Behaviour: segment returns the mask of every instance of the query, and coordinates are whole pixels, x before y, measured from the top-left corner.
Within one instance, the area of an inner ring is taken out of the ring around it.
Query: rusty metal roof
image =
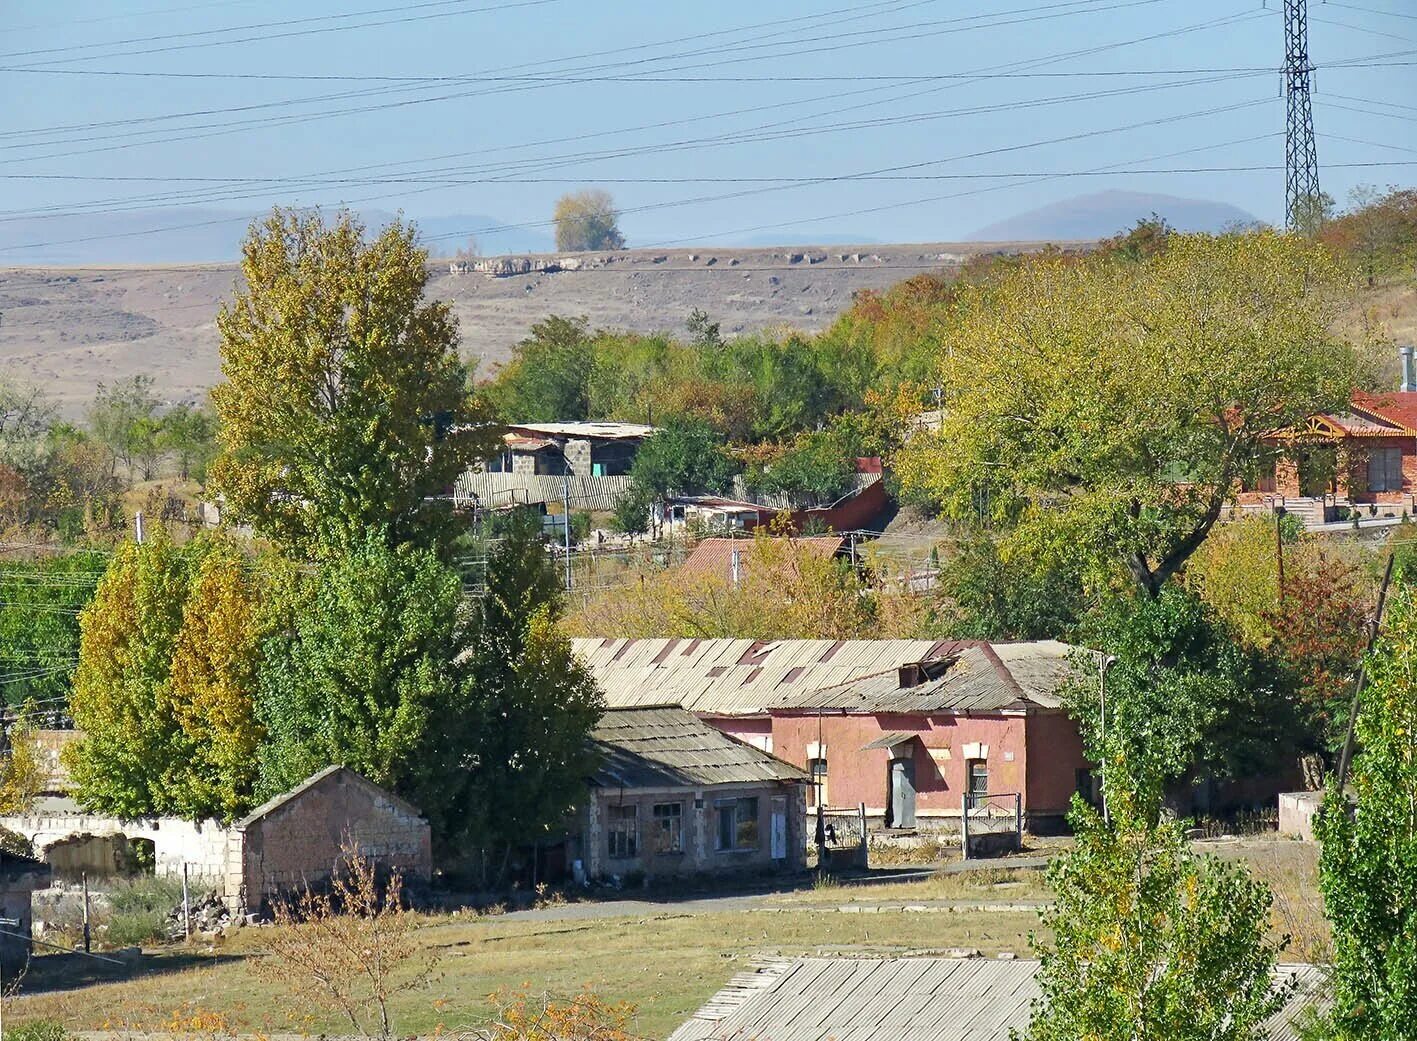
[[[807,640],[759,641],[723,639],[581,639],[573,641],[577,653],[593,672],[611,707],[675,704],[704,715],[757,715],[772,709],[832,708],[850,711],[992,711],[1008,706],[1057,708],[1057,692],[1067,675],[1071,646],[1054,641],[986,644],[974,641],[890,640]],[[902,691],[896,672],[903,664],[952,658],[951,665],[940,678]]]
[[[683,577],[711,576],[730,582],[733,576],[733,556],[736,551],[739,557],[738,568],[741,577],[753,566],[754,539],[706,538],[699,543],[684,561],[678,572]],[[791,543],[794,550],[799,548],[809,555],[831,558],[839,554],[847,542],[843,536],[827,536],[773,540]]]
[[[798,768],[705,723],[690,712],[675,706],[637,709],[613,709],[605,713],[590,734],[601,760],[593,781],[603,787],[677,787],[760,782],[809,781],[808,775]]]
[[[738,976],[670,1036],[669,1041],[886,1041],[1008,1041],[1013,1031],[1026,1031],[1033,1000],[1039,996],[1037,960],[910,958],[824,958],[774,959]],[[1303,1008],[1317,1001],[1325,975],[1319,967],[1305,965],[1280,966],[1275,977],[1297,984],[1283,1009],[1267,1023],[1263,1036],[1271,1041],[1299,1041],[1293,1022]]]

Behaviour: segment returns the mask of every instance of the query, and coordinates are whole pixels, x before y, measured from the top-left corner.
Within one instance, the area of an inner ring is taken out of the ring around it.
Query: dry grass
[[[842,884],[776,897],[773,902],[785,905],[895,904],[925,901],[951,901],[969,904],[988,904],[1043,901],[1051,897],[1041,870],[1014,869],[1000,867],[957,873],[938,872],[924,879],[900,883]]]
[[[1330,962],[1332,955],[1332,938],[1329,924],[1324,915],[1323,900],[1318,888],[1318,845],[1271,834],[1232,842],[1205,843],[1202,848],[1219,856],[1244,862],[1255,877],[1269,885],[1274,895],[1272,934],[1290,936],[1290,943],[1284,955],[1285,960],[1320,963]]]
[[[847,915],[834,911],[769,913],[755,912],[541,923],[441,916],[429,919],[415,934],[420,943],[440,954],[441,978],[428,990],[400,996],[394,1010],[396,1029],[404,1034],[463,1029],[486,1019],[490,994],[527,984],[555,995],[572,995],[588,985],[608,1000],[628,1000],[639,1007],[638,1029],[653,1037],[664,1037],[735,973],[746,969],[758,953],[868,952],[895,953],[966,947],[990,954],[1006,951],[1027,954],[1027,933],[1037,925],[1032,914],[905,914]],[[175,949],[149,956],[151,975],[125,982],[100,982],[79,990],[21,995],[8,1010],[20,1020],[56,1018],[72,1029],[159,1029],[174,1017],[205,1017],[230,1032],[318,1032],[339,1027],[290,1008],[280,988],[253,973],[248,959],[261,956],[264,929],[245,929],[193,967]]]

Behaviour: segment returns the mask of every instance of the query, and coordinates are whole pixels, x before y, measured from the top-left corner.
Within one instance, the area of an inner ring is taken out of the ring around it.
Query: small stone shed
[[[83,812],[69,798],[43,798],[30,814],[0,819],[0,825],[28,839],[45,862],[43,869],[76,878],[81,871],[101,875],[133,870],[135,848],[143,847],[156,874],[181,877],[185,867],[194,885],[216,890],[233,911],[263,911],[276,894],[328,881],[340,860],[346,842],[384,868],[398,870],[410,879],[427,880],[432,870],[430,826],[415,807],[344,766],[330,766],[233,824],[165,818],[130,820]]]
[[[295,788],[265,803],[231,828],[224,890],[228,904],[261,911],[273,896],[329,881],[341,860],[344,846],[350,846],[383,869],[399,871],[405,878],[427,881],[432,873],[431,828],[415,806],[374,784],[347,767],[331,765]]]
[[[801,870],[805,864],[806,834],[805,792],[810,779],[803,770],[718,730],[677,706],[609,710],[591,733],[600,761],[567,854],[590,879],[641,875],[648,878],[690,874]]]
[[[45,888],[50,884],[51,870],[47,864],[26,856],[0,850],[0,918],[17,924],[0,924],[0,969],[9,977],[11,972],[25,963],[31,951],[32,919],[32,895],[35,890]]]

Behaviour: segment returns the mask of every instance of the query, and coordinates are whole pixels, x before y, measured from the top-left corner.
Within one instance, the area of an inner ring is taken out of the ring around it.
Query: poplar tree
[[[1417,591],[1404,584],[1391,593],[1383,623],[1383,634],[1367,665],[1369,679],[1354,727],[1359,750],[1352,763],[1351,784],[1356,806],[1331,783],[1315,825],[1315,834],[1321,843],[1320,886],[1334,931],[1334,1023],[1339,1037],[1356,1041],[1409,1041],[1417,1037]]]

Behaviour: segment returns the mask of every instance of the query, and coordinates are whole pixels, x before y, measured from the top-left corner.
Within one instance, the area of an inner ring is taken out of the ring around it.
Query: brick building
[[[725,873],[802,870],[806,860],[806,772],[706,724],[684,709],[668,706],[609,710],[591,733],[600,760],[568,845],[568,857],[588,878],[637,875],[660,877],[699,873]]]
[[[814,778],[807,803],[849,808],[863,803],[873,824],[889,827],[955,827],[967,796],[973,804],[1016,793],[1031,828],[1059,827],[1074,791],[1090,791],[1091,782],[1077,727],[1061,708],[1058,693],[1071,674],[1072,647],[1055,641],[1008,643],[913,640],[581,640],[575,646],[597,677],[612,708],[666,701],[681,705],[715,727],[807,771]]]

